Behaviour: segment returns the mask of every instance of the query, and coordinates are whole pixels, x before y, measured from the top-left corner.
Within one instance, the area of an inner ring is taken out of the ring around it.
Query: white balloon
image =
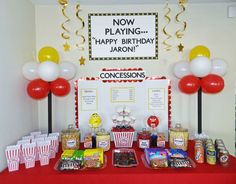
[[[179,61],[181,62],[177,62],[174,66],[174,73],[177,78],[181,78],[187,75],[191,74],[190,69],[190,63],[187,61]]]
[[[24,77],[29,80],[33,80],[39,78],[38,71],[39,63],[38,63],[35,61],[32,61],[25,63],[22,68],[22,72]]]
[[[49,82],[53,81],[57,79],[60,73],[60,70],[58,64],[55,63],[50,61],[46,61],[41,63],[40,64],[38,70],[39,77],[43,80]]]
[[[213,59],[212,62],[212,68],[211,73],[214,74],[221,76],[224,76],[226,73],[227,69],[227,65],[225,61],[221,59]]]
[[[67,80],[69,80],[73,79],[76,74],[77,70],[76,71],[76,67],[73,63],[69,62],[64,62],[59,64],[60,68],[60,74],[59,76]]]
[[[204,77],[208,75],[211,71],[212,67],[212,62],[206,57],[201,56],[194,58],[190,63],[190,70],[194,76],[195,75],[197,77]]]

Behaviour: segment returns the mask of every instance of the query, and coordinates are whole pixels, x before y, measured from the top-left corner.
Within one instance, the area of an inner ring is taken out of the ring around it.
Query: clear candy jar
[[[79,149],[80,141],[80,131],[74,128],[75,127],[71,124],[69,124],[67,129],[63,130],[62,131],[61,135],[62,143],[62,148],[63,152],[65,150],[75,149]]]

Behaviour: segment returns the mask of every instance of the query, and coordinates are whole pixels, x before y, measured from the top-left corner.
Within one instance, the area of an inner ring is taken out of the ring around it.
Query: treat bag
[[[32,140],[32,144],[34,141],[36,144],[36,154],[35,161],[39,161],[39,155],[37,146],[37,142],[44,141],[45,141],[45,138],[43,137],[38,137],[40,138],[36,138]]]
[[[25,164],[26,169],[30,168],[35,167],[36,150],[36,143],[29,143],[27,144],[22,144],[22,153]]]
[[[22,144],[25,144],[30,143],[30,139],[25,139],[27,140],[21,140],[17,141],[17,145],[20,145],[20,164],[23,164],[24,162],[23,156],[22,153]]]
[[[43,166],[43,165],[47,165],[49,164],[50,154],[50,145],[52,143],[48,140],[44,140],[46,141],[41,141],[37,143],[37,147],[39,154],[40,165]]]
[[[7,160],[8,168],[9,172],[15,171],[19,170],[19,166],[20,154],[20,145],[13,145],[11,146],[7,146],[6,150],[5,151],[6,158]]]
[[[42,134],[41,131],[34,131],[36,132],[31,132],[30,135],[35,137]]]
[[[32,135],[28,136],[24,136],[23,135],[22,140],[30,140],[30,142],[33,138],[34,140],[34,136],[30,136]]]
[[[57,157],[56,156],[56,154],[58,147],[59,143],[58,138],[57,136],[52,136],[48,137],[45,139],[50,141],[50,159],[53,158]]]

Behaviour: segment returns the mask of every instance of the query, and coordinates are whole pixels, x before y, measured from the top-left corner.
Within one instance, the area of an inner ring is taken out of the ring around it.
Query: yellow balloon
[[[41,48],[38,54],[38,58],[40,63],[46,61],[51,61],[57,63],[59,63],[59,55],[56,49],[52,47],[48,46]]]
[[[210,50],[206,47],[202,45],[200,45],[195,47],[190,51],[189,58],[190,61],[199,56],[203,56],[209,58],[210,58]]]
[[[89,121],[90,126],[93,128],[98,128],[101,124],[101,118],[97,113],[93,113],[90,118]]]

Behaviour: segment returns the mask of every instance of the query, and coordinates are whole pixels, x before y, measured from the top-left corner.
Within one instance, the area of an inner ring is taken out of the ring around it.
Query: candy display
[[[104,164],[104,160],[103,149],[99,148],[95,149],[86,149],[84,152],[84,164],[86,168],[101,168]]]
[[[68,129],[62,131],[61,137],[62,141],[62,149],[63,151],[69,149],[79,149],[80,141],[80,134],[79,130],[77,130],[72,126],[74,125],[70,125],[69,124]]]
[[[151,138],[151,132],[146,130],[145,128],[140,132],[138,132],[137,137],[138,147],[142,149],[149,148],[150,148]]]
[[[105,151],[108,151],[110,148],[110,133],[105,131],[105,129],[101,129],[101,131],[98,131],[96,134],[96,146],[97,148],[101,148]]]
[[[167,154],[166,150],[159,148],[147,148],[149,149],[145,149],[145,158],[148,165],[152,168],[157,168],[168,167],[168,161]]]
[[[181,124],[175,124],[177,125],[173,128],[170,128],[169,135],[169,142],[170,148],[176,148],[181,149],[185,151],[188,149],[188,142],[189,134],[187,129],[182,128]]]
[[[135,132],[134,128],[130,125],[134,123],[136,119],[134,117],[130,117],[130,109],[126,107],[122,107],[124,108],[120,108],[117,110],[118,116],[116,115],[115,114],[112,118],[113,124],[114,122],[115,127],[112,128],[113,137],[114,139],[115,147],[132,147],[133,143],[134,133]]]
[[[138,165],[138,160],[137,160],[135,151],[132,149],[126,149],[122,148],[124,149],[117,149],[113,150],[113,166],[120,167],[133,167]]]

